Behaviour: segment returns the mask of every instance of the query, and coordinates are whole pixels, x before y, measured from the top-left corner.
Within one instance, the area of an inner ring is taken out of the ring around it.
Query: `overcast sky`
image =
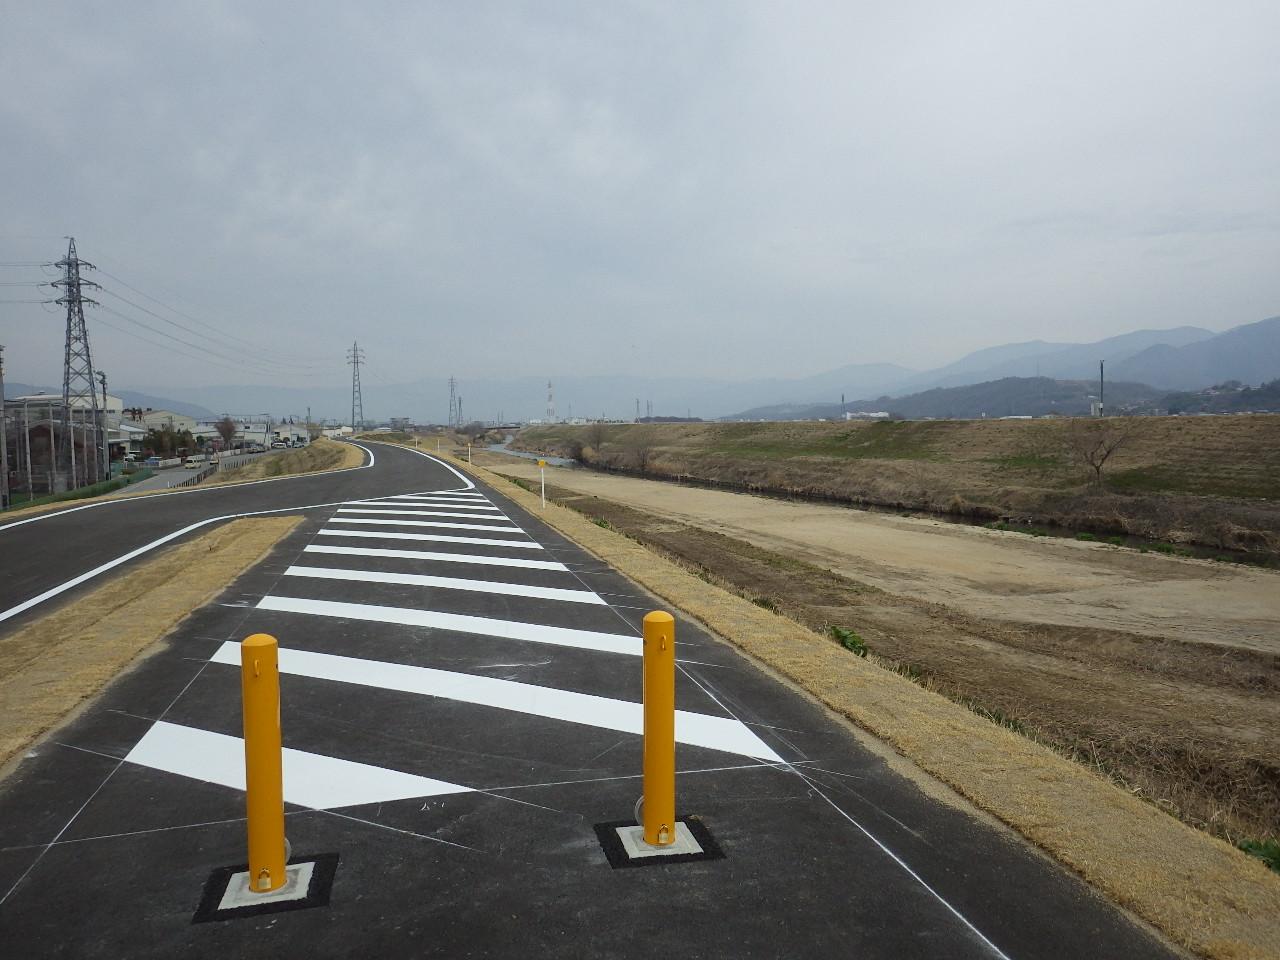
[[[122,388],[219,383],[342,383],[344,350],[357,338],[368,353],[368,384],[418,378],[637,372],[725,377],[802,376],[850,363],[885,361],[923,369],[991,344],[1032,339],[1084,341],[1135,329],[1190,324],[1221,330],[1280,312],[1280,3],[1263,2],[749,3],[403,3],[2,3],[0,44],[0,264],[58,258],[74,233],[82,256],[108,271],[101,300],[118,313],[88,312],[95,359]],[[63,316],[37,304],[1,303],[0,332],[11,380],[61,382]],[[114,297],[115,293],[196,330],[198,318],[226,333],[221,362],[243,350],[256,364],[237,370],[176,355],[103,325],[191,351],[119,317],[122,313],[195,344],[205,342]],[[39,296],[39,269],[2,266],[0,301]]]

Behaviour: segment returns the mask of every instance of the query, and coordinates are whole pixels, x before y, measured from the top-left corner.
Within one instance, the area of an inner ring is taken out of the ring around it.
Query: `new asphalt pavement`
[[[117,679],[87,711],[30,752],[0,787],[0,955],[53,957],[554,957],[1160,958],[1180,956],[1078,880],[997,825],[899,773],[835,718],[677,615],[677,807],[716,858],[632,866],[602,845],[618,824],[631,822],[640,787],[640,619],[662,604],[493,490],[473,485],[431,458],[379,444],[370,469],[102,507],[0,530],[0,605],[7,610],[189,525],[231,515],[306,506],[304,522],[269,557],[179,627],[164,650]],[[211,920],[206,894],[213,875],[246,860],[238,641],[257,631],[280,639],[287,827],[295,861],[324,864],[332,885],[307,909]],[[0,624],[0,636],[39,609],[37,603]],[[71,602],[86,582],[45,602]],[[99,575],[127,575],[128,561]]]

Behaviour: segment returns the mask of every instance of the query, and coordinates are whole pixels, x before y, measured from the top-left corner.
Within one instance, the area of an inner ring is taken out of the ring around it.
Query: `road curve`
[[[44,604],[129,563],[156,548],[214,524],[248,515],[302,511],[351,500],[384,497],[402,493],[469,488],[471,481],[439,460],[409,448],[380,444],[375,447],[358,444],[367,452],[364,466],[336,471],[140,497],[101,501],[0,524],[0,632],[17,624]]]

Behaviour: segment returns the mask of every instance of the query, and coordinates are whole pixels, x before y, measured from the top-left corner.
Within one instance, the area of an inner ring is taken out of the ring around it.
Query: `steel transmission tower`
[[[69,486],[74,489],[81,485],[79,478],[82,474],[87,484],[103,479],[100,433],[102,426],[83,308],[86,303],[96,305],[96,301],[83,297],[83,289],[100,286],[92,281],[81,280],[81,269],[95,269],[93,265],[78,258],[74,238],[70,238],[66,257],[54,265],[63,268],[63,277],[51,284],[62,291],[55,303],[66,306],[66,331],[62,401],[64,425],[60,459],[69,471]],[[77,412],[81,423],[83,463],[77,463],[75,436],[75,421]],[[92,443],[86,434],[92,428]]]
[[[457,382],[455,378],[451,376],[449,380],[449,409],[447,425],[453,429],[460,425],[460,408],[459,399],[457,393]]]
[[[353,346],[347,355],[347,362],[353,367],[352,394],[352,408],[351,417],[353,432],[360,432],[364,426],[360,372],[360,366],[365,360],[364,352],[358,347],[358,342],[353,342]]]
[[[553,392],[552,383],[549,379],[547,386],[548,390],[547,399],[547,423],[555,423],[556,415]]]

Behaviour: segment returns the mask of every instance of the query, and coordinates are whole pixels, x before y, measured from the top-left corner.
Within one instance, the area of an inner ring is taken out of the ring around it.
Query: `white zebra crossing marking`
[[[493,520],[506,519],[501,514],[497,515],[466,512],[416,509],[380,508],[366,507],[362,508],[352,507],[345,507],[336,511],[341,514],[395,515],[446,517],[452,518]]]
[[[391,584],[485,593],[567,602],[601,605],[607,605],[603,599],[593,592],[585,590],[543,587],[492,581],[433,576],[428,575],[293,565],[286,569],[284,576],[357,582]]]
[[[455,492],[445,491],[414,494],[405,494],[401,496],[412,498],[428,499],[435,498],[465,500],[485,500],[486,498],[481,494],[468,491],[459,491]]]
[[[258,609],[432,628],[470,634],[637,656],[641,654],[641,638],[634,636],[608,633],[398,607],[268,595],[258,602]]]
[[[568,567],[560,562],[521,559],[400,549],[350,547],[311,544],[304,547],[304,552],[326,554],[458,563],[568,572]],[[381,537],[387,534],[368,534]]]
[[[279,649],[279,669],[283,673],[435,697],[638,735],[643,734],[643,704],[506,680],[407,665],[287,649]],[[781,758],[747,727],[736,719],[677,710],[675,721],[676,740],[680,743],[733,753],[772,762],[781,762]],[[210,661],[239,667],[241,657],[239,643],[225,642]]]
[[[342,506],[415,507],[430,507],[434,509],[463,510],[480,510],[492,513],[502,513],[497,507],[481,503],[436,502],[423,500],[396,498],[387,498],[375,500],[347,501]]]
[[[405,540],[455,543],[473,545],[542,550],[544,546],[534,541],[520,541],[454,536],[439,534],[416,533],[387,531],[365,531],[349,529],[335,529],[325,528],[318,531],[318,535],[353,538],[368,538],[388,540]]]
[[[374,525],[411,526],[514,533],[523,533],[518,527],[510,526],[498,526],[464,523],[454,523],[438,521],[387,519],[374,517],[335,517],[330,518],[329,523],[340,523]]]
[[[326,809],[412,798],[472,792],[471,788],[376,766],[287,748],[283,749],[284,801],[316,809]],[[158,720],[125,758],[127,762],[243,791],[245,787],[245,764],[244,741],[239,738]],[[240,663],[239,644],[229,643],[236,665]]]

